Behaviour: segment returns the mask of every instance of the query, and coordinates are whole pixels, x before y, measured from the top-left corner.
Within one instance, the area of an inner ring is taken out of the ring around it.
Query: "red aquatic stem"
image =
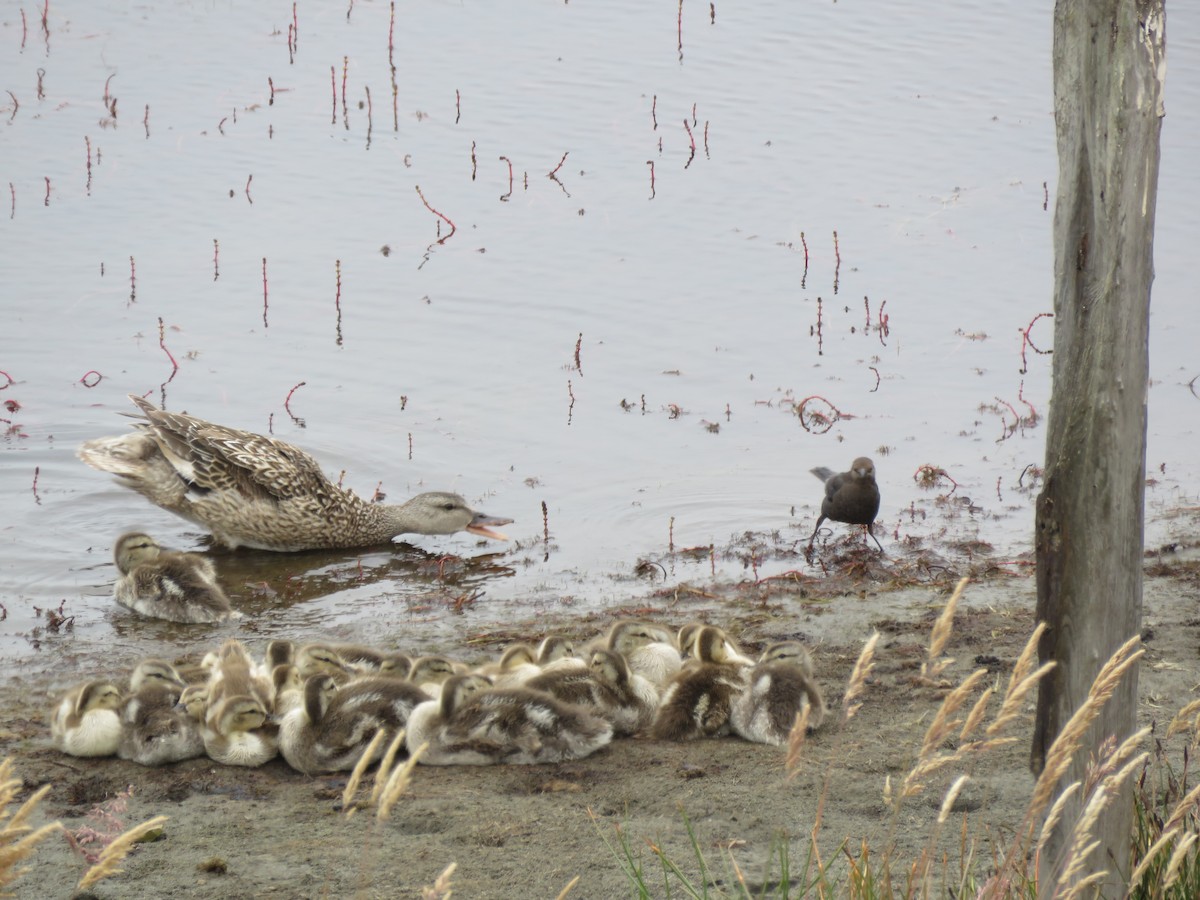
[[[299,387],[307,385],[305,381],[301,381],[292,387],[286,396],[284,404],[285,410],[291,419],[300,427],[305,427],[305,421],[293,414],[290,408],[290,401],[293,395]]]
[[[179,369],[178,363],[170,351],[165,344],[165,330],[163,318],[158,316],[159,339],[160,347],[167,356],[171,363],[173,368],[171,375],[167,380],[169,382],[174,378]]]
[[[457,87],[455,91],[456,99],[456,114],[455,125],[459,124],[461,117],[461,94]]]
[[[214,249],[213,263],[214,265],[214,281],[218,280],[219,276],[219,245],[217,239],[213,239]]]
[[[336,71],[335,67],[331,65],[330,69],[331,75],[332,109],[331,120],[331,124],[336,124],[337,95],[336,80]]]
[[[250,194],[250,187],[253,176],[252,172],[248,177],[244,190],[245,195],[252,206],[253,204],[253,200]]]
[[[430,205],[424,196],[419,186],[416,184],[415,188],[425,207],[432,213],[447,223],[451,229],[450,233],[438,239],[437,244],[444,244],[456,231],[456,227],[450,218]]]
[[[829,431],[837,421],[843,418],[849,419],[855,417],[843,412],[821,395],[810,395],[794,405],[794,409],[800,420],[801,426],[811,433],[823,434]],[[809,405],[816,402],[824,404],[827,410],[810,409]]]
[[[648,160],[647,164],[650,168],[650,180],[651,194],[649,199],[654,199],[656,193],[655,188],[655,173],[654,168],[655,164],[653,160]]]
[[[867,367],[875,374],[876,378],[876,383],[870,392],[877,392],[880,386],[881,381],[880,374],[877,368],[873,366]]]
[[[653,130],[657,130],[658,126],[656,114],[657,96],[655,93],[652,98],[652,107],[651,111],[652,117]]]
[[[548,173],[548,178],[555,179],[557,174],[562,167],[570,151],[565,151],[558,164]]]
[[[269,327],[268,320],[268,289],[267,266],[267,258],[263,256],[262,263],[263,299],[263,318],[264,328]]]
[[[689,138],[690,150],[690,154],[688,159],[685,164],[684,169],[689,168],[695,156],[696,146],[692,131],[687,119],[685,117],[683,124]]]
[[[923,464],[914,472],[913,479],[920,487],[931,488],[935,486],[940,478],[944,478],[952,484],[951,494],[957,490],[958,484],[944,469],[927,464]]]
[[[90,370],[81,377],[80,381],[86,388],[95,388],[102,380],[103,376],[98,372],[94,370]],[[93,375],[95,379],[89,380]]]
[[[131,287],[130,302],[136,302],[136,268],[134,256],[130,256],[130,283]]]
[[[1030,332],[1034,325],[1042,318],[1053,318],[1053,313],[1047,313],[1043,312],[1036,315],[1024,329],[1019,329],[1022,335],[1021,358],[1021,367],[1018,374],[1026,374],[1028,370],[1027,365],[1026,346],[1031,347],[1038,355],[1048,355],[1052,353],[1052,350],[1041,350],[1033,343],[1030,337]]]

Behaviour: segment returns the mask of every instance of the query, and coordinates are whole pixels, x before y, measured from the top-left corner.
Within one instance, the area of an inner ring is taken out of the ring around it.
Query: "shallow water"
[[[944,536],[947,509],[912,478],[921,464],[945,468],[971,503],[950,523],[955,538],[984,540],[1007,554],[1028,550],[1033,498],[1025,468],[1042,464],[1044,425],[1013,422],[1046,411],[1051,357],[1029,351],[1023,376],[1020,331],[1050,307],[1051,225],[1056,169],[1050,87],[1050,12],[969,2],[938,10],[888,3],[735,5],[676,4],[398,4],[389,55],[390,4],[296,7],[297,39],[289,53],[292,4],[135,6],[100,2],[49,11],[0,4],[0,88],[11,91],[0,141],[0,213],[8,318],[0,366],[13,380],[0,399],[20,403],[0,446],[2,671],[114,646],[122,657],[234,635],[341,633],[400,644],[417,619],[449,636],[503,626],[565,603],[583,611],[625,603],[646,590],[634,567],[641,557],[664,558],[670,579],[748,576],[736,558],[670,557],[669,549],[723,544],[749,530],[806,540],[820,494],[808,468],[875,456],[889,538]],[[138,621],[110,603],[112,538],[136,526],[179,548],[202,548],[200,532],[121,489],[74,458],[81,440],[127,429],[130,391],[230,426],[267,432],[300,445],[363,495],[381,485],[393,501],[424,489],[455,489],[484,511],[514,517],[513,544],[481,546],[465,537],[416,539],[393,554],[218,554],[216,559],[247,620],[217,631]],[[1172,539],[1186,526],[1169,511],[1197,503],[1195,329],[1188,278],[1200,189],[1190,152],[1200,137],[1200,13],[1181,3],[1170,11],[1170,62],[1157,224],[1151,358],[1148,545]],[[825,433],[804,430],[792,404],[815,393],[847,414]],[[1036,347],[1052,347],[1052,319],[1032,326]],[[49,630],[44,609],[73,617],[71,629]],[[797,564],[764,562],[761,575]]]

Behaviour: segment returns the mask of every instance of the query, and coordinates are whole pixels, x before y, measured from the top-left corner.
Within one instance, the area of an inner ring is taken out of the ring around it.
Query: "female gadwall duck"
[[[403,504],[370,503],[329,481],[311,455],[274,438],[212,424],[196,417],[162,411],[141,397],[129,395],[142,412],[135,433],[86,441],[78,450],[79,457],[92,467],[118,475],[118,482],[138,492],[157,505],[211,531],[216,541],[231,548],[242,546],[281,552],[383,545],[401,534],[444,535],[464,531],[495,539],[506,538],[488,527],[512,522],[474,512],[456,493],[423,492]]]

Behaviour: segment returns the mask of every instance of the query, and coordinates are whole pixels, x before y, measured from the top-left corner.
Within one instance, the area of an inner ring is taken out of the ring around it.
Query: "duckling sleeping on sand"
[[[63,752],[77,757],[97,757],[115,755],[121,738],[122,730],[118,712],[122,699],[120,690],[110,682],[99,680],[78,685],[61,698],[54,707],[51,718],[51,735],[54,746]]]
[[[287,713],[281,721],[279,739],[281,753],[292,768],[309,775],[325,772],[347,771],[354,767],[378,731],[383,731],[386,739],[377,746],[375,760],[381,756],[397,732],[404,727],[413,709],[429,699],[424,691],[407,681],[387,676],[364,677],[339,686],[333,676],[325,674],[311,677],[304,684],[304,703]]]
[[[120,604],[144,616],[182,623],[212,623],[240,617],[240,613],[233,611],[228,598],[216,580],[215,568],[210,560],[196,554],[166,551],[147,534],[132,531],[119,537],[114,548],[114,557],[120,576],[114,586],[114,599]]]
[[[806,706],[809,711],[807,727],[811,732],[820,726],[826,713],[826,705],[813,677],[812,663],[807,650],[798,642],[786,641],[773,644],[766,648],[759,662],[749,671],[749,688],[734,700],[731,713],[732,731],[747,740],[777,745],[785,745],[797,716]]]
[[[683,741],[729,734],[731,708],[735,698],[746,689],[746,667],[734,661],[728,650],[727,636],[719,627],[705,626],[696,633],[694,646],[695,658],[674,677],[665,690],[651,730],[651,736],[662,740]]]
[[[489,689],[483,675],[452,676],[443,686],[441,699],[420,705],[409,718],[406,744],[411,754],[422,744],[429,743],[419,762],[432,765],[540,764],[583,758],[611,741],[613,730],[611,724],[582,708],[560,702],[548,694],[525,688]]]

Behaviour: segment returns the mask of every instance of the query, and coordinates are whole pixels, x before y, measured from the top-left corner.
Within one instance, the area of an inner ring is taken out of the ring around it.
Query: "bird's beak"
[[[495,540],[510,540],[505,534],[492,530],[491,526],[498,526],[510,524],[514,521],[510,518],[495,517],[477,513],[465,529],[468,532]]]

